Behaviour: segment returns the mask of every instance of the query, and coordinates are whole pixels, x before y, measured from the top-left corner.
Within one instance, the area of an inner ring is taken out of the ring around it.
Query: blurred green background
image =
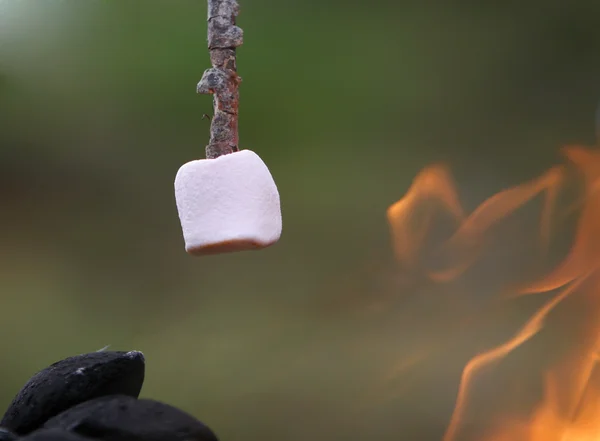
[[[294,440],[441,439],[453,405],[461,368],[480,341],[474,335],[455,356],[427,364],[406,377],[400,374],[419,360],[419,348],[447,334],[453,305],[425,295],[419,301],[398,281],[385,215],[386,208],[404,194],[418,170],[431,162],[444,161],[452,166],[469,208],[493,192],[532,177],[559,160],[558,149],[568,143],[594,144],[594,115],[600,94],[600,5],[593,1],[467,2],[292,0],[242,0],[238,23],[246,35],[237,57],[241,83],[240,146],[258,152],[270,168],[281,194],[285,230],[279,244],[263,251],[197,258],[185,254],[174,200],[173,181],[180,164],[203,156],[210,124],[200,116],[213,110],[211,97],[196,95],[194,87],[209,64],[206,43],[206,3],[200,0],[0,0],[0,310],[0,409],[6,406],[24,382],[36,371],[61,358],[111,345],[113,349],[144,351],[148,365],[143,394],[179,406],[209,424],[223,440]]]

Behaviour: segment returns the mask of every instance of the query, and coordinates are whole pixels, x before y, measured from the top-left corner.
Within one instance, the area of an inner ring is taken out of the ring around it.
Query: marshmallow
[[[175,195],[187,253],[194,255],[203,255],[263,248],[278,242],[282,229],[279,192],[268,168],[257,154],[249,150],[242,150],[212,159],[194,160],[183,165],[179,170],[175,179]]]

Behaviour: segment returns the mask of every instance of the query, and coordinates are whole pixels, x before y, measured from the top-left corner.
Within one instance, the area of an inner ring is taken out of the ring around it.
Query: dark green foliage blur
[[[302,0],[242,0],[238,23],[246,34],[237,55],[241,84],[240,147],[255,150],[269,166],[281,193],[284,229],[280,243],[266,250],[201,258],[185,255],[173,194],[173,180],[180,164],[203,157],[210,123],[200,117],[213,109],[211,97],[196,95],[194,87],[209,64],[206,43],[206,3],[201,0],[0,0],[0,404],[1,412],[32,373],[59,359],[111,345],[112,350],[142,350],[149,366],[142,396],[163,400],[190,412],[206,423],[224,440],[440,440],[453,406],[458,380],[468,352],[408,375],[385,380],[419,346],[421,327],[408,327],[403,300],[408,294],[397,287],[385,209],[404,194],[416,172],[429,163],[441,161],[451,164],[468,207],[500,189],[532,177],[559,160],[559,147],[569,143],[594,144],[594,115],[600,94],[600,3],[592,1],[450,2]]]

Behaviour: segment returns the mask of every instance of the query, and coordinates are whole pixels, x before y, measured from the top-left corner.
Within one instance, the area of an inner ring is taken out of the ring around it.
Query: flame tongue
[[[426,168],[417,176],[405,196],[389,208],[387,213],[392,235],[395,254],[402,265],[414,272],[420,270],[436,283],[446,283],[462,277],[490,252],[490,243],[496,229],[508,217],[534,199],[541,197],[543,201],[537,233],[541,249],[546,251],[551,244],[556,226],[576,210],[579,214],[573,242],[569,252],[551,271],[511,291],[509,297],[543,292],[548,298],[509,340],[474,356],[464,367],[454,410],[443,441],[457,441],[465,439],[464,423],[469,417],[472,394],[480,377],[492,375],[501,367],[500,362],[520,348],[526,351],[534,338],[547,341],[549,337],[541,335],[556,322],[561,328],[560,341],[549,340],[548,350],[553,356],[545,356],[538,380],[543,386],[543,393],[527,412],[516,412],[517,406],[486,416],[485,430],[472,439],[487,441],[600,441],[600,368],[597,363],[600,350],[600,199],[600,153],[581,147],[564,148],[565,156],[583,185],[582,196],[575,204],[562,209],[557,199],[569,181],[567,164],[555,167],[530,182],[499,192],[482,203],[469,215],[465,214],[449,171],[445,166],[437,165]],[[455,229],[441,244],[430,245],[430,236],[441,215],[450,217]],[[529,374],[511,380],[517,385],[532,378]]]

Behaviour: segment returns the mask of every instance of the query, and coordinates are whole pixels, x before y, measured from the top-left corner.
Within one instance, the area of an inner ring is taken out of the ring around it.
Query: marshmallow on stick
[[[236,0],[208,0],[208,43],[212,68],[205,71],[197,87],[197,93],[213,94],[214,115],[211,121],[210,141],[206,149],[206,159],[191,161],[181,167],[175,179],[175,196],[187,252],[193,255],[201,255],[264,248],[277,242],[281,234],[282,225],[279,194],[275,183],[267,167],[257,154],[249,150],[239,150],[238,126],[239,86],[241,79],[237,74],[236,49],[243,41],[243,31],[234,24],[239,8]]]

